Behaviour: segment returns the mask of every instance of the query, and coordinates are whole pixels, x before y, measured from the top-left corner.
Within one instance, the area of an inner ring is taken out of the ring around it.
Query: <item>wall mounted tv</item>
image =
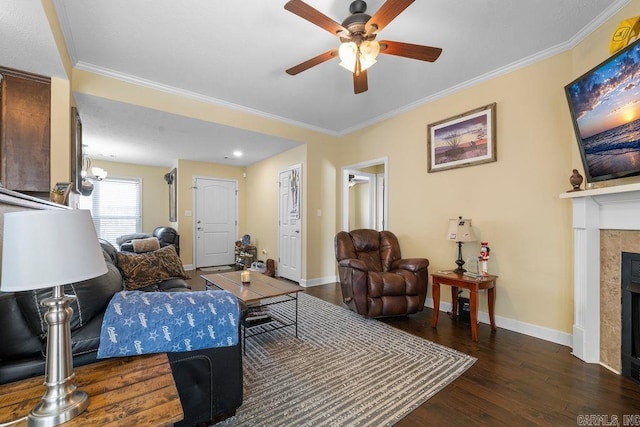
[[[566,94],[586,176],[587,182],[601,181],[629,176],[640,175],[640,39],[609,58],[565,87]]]

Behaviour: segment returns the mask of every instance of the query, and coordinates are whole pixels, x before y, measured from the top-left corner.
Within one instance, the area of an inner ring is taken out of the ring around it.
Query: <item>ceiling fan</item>
[[[340,24],[307,4],[300,0],[290,0],[285,4],[284,8],[340,38],[342,43],[339,48],[332,49],[286,70],[289,75],[295,75],[312,67],[338,56],[342,59],[340,65],[349,70],[353,73],[354,93],[358,94],[368,90],[367,69],[376,62],[376,57],[380,53],[433,62],[440,56],[442,49],[434,47],[385,40],[375,41],[377,34],[410,5],[416,0],[387,0],[375,14],[371,16],[365,13],[367,6],[365,1],[357,0],[352,2],[349,9],[351,15]]]

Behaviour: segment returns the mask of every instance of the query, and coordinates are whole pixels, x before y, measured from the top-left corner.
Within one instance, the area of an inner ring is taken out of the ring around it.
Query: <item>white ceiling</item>
[[[343,135],[475,83],[570,48],[623,7],[630,0],[472,0],[417,0],[380,32],[378,38],[444,48],[435,64],[382,54],[368,73],[369,91],[354,96],[351,75],[333,59],[292,77],[283,70],[336,47],[340,41],[324,30],[283,9],[286,0],[133,0],[53,0],[74,67],[256,114],[333,135]],[[83,123],[83,137],[91,157],[124,162],[170,166],[179,158],[245,166],[293,147],[302,141],[290,141],[82,94],[75,95]],[[66,77],[40,0],[4,0],[0,12],[0,65],[46,75]],[[340,23],[349,13],[350,0],[307,0],[308,4]],[[372,15],[383,4],[383,0],[369,0],[367,12]],[[224,159],[236,148],[246,153],[241,159]]]

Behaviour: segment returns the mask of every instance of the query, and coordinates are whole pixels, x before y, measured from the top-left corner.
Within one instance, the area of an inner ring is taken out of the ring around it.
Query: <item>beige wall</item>
[[[569,78],[570,54],[564,53],[428,104],[349,136],[336,167],[384,156],[389,156],[389,229],[398,234],[404,257],[425,257],[430,259],[432,271],[455,268],[456,245],[444,239],[449,219],[459,216],[472,219],[478,239],[487,240],[491,248],[490,271],[500,276],[496,313],[502,317],[568,332],[572,323],[572,288],[570,206],[557,196],[568,189],[568,178],[571,173],[572,130],[562,88]],[[493,102],[497,103],[497,162],[427,174],[426,128],[429,124]],[[463,246],[464,258],[479,254],[478,242]],[[532,300],[545,300],[546,310],[541,310]],[[486,302],[482,301],[480,309],[486,312]]]
[[[296,148],[251,166],[247,170],[247,231],[257,243],[259,257],[277,259],[278,252],[278,175],[280,171],[296,164],[302,164],[302,191],[301,206],[303,222],[302,233],[303,250],[302,271],[302,284],[309,285],[331,282],[335,279],[335,259],[333,249],[333,239],[336,229],[337,211],[339,196],[335,189],[338,172],[332,159],[339,148],[339,144],[334,143],[330,137],[327,141],[310,143]],[[262,254],[263,249],[267,251],[266,255]]]
[[[335,160],[342,156],[343,142],[326,141],[325,143],[309,144],[307,149],[306,200],[305,210],[308,214],[304,217],[306,236],[305,248],[306,264],[306,272],[304,284],[311,285],[321,283],[326,283],[335,279],[336,273],[336,265],[334,249],[334,237],[340,225],[340,202],[341,192],[337,190],[341,172]],[[321,215],[317,216],[320,210]]]
[[[169,187],[164,179],[164,175],[171,169],[164,167],[159,167],[122,163],[104,161],[92,159],[90,164],[94,167],[99,167],[106,170],[109,177],[130,178],[142,178],[142,232],[152,232],[156,227],[173,225],[169,222]]]
[[[305,204],[308,199],[307,192],[307,167],[306,163],[307,145],[302,145],[258,163],[247,168],[246,190],[245,197],[248,207],[246,214],[246,233],[251,235],[253,243],[257,246],[258,258],[264,261],[270,258],[278,261],[278,223],[279,173],[292,166],[302,164],[301,214],[305,218]],[[302,273],[305,278],[306,264],[303,258]],[[303,245],[308,240],[303,230]]]

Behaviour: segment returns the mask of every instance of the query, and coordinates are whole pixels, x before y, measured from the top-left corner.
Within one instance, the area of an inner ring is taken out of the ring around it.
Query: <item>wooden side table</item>
[[[473,341],[478,341],[477,328],[478,292],[479,289],[487,289],[488,308],[491,326],[492,330],[496,330],[494,310],[496,294],[496,280],[498,276],[491,275],[474,278],[466,276],[462,274],[451,271],[452,272],[440,272],[431,274],[432,278],[432,293],[434,305],[432,323],[432,327],[436,327],[438,322],[441,284],[451,286],[452,300],[452,318],[456,318],[457,314],[458,296],[458,288],[468,289],[470,293],[470,309],[471,333]]]
[[[103,361],[75,368],[76,382],[78,388],[87,392],[90,400],[87,410],[71,420],[65,422],[63,426],[169,426],[183,419],[183,411],[166,353],[142,356],[107,359]],[[45,390],[43,385],[44,377],[40,376],[6,384],[0,386],[0,423],[8,422],[25,417],[40,400]],[[26,420],[23,420],[15,426],[26,426]]]

